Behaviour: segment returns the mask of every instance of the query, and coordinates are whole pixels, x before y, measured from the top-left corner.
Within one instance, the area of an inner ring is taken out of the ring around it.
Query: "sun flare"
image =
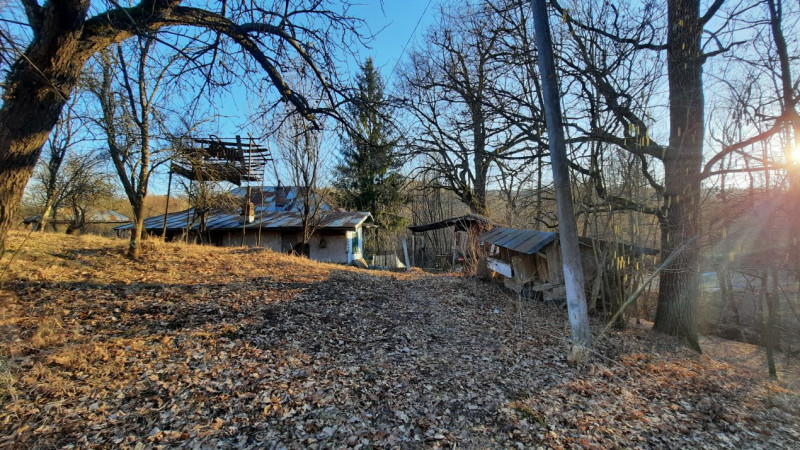
[[[800,145],[795,145],[790,149],[789,154],[789,162],[796,165],[800,165]]]

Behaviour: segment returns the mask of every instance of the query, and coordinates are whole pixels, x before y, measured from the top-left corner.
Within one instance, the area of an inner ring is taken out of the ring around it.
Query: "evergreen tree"
[[[390,108],[384,94],[385,87],[380,74],[374,66],[372,59],[368,58],[361,68],[361,72],[356,79],[356,92],[352,101],[348,106],[348,112],[353,121],[342,141],[341,158],[336,168],[336,179],[335,186],[339,189],[341,203],[354,210],[371,212],[379,228],[391,231],[396,231],[406,225],[406,221],[398,212],[404,201],[402,190],[403,179],[399,172],[400,164],[396,149],[397,139],[391,131]]]

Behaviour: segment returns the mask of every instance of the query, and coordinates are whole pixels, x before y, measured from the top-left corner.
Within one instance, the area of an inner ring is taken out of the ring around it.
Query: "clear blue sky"
[[[394,67],[413,47],[424,35],[425,30],[433,21],[437,14],[441,0],[362,0],[359,4],[357,0],[349,11],[352,16],[364,19],[368,31],[375,35],[368,48],[355,48],[349,49],[359,58],[349,67],[343,67],[342,79],[352,78],[359,71],[357,64],[371,56],[383,75],[385,81],[390,85],[393,80],[389,79]],[[257,105],[257,101],[252,102],[246,94],[236,94],[245,90],[234,89],[234,93],[219,103],[221,116],[216,122],[217,134],[221,136],[247,135],[248,131],[253,131],[247,123],[247,117]],[[151,192],[155,194],[166,194],[166,175],[159,173],[151,180]],[[265,182],[272,183],[274,177],[269,169]]]
[[[390,78],[393,69],[400,59],[404,58],[422,36],[436,14],[440,0],[384,0],[383,6],[379,0],[370,1],[364,0],[363,3],[354,3],[350,11],[352,16],[364,19],[367,28],[364,32],[375,34],[368,47],[349,49],[359,59],[351,61],[349,66],[341,67],[340,77],[344,80],[353,79],[359,70],[358,65],[371,55],[389,87],[394,80]],[[248,97],[243,88],[234,88],[232,95],[227,96],[218,105],[221,116],[217,121],[218,135],[232,136],[237,134],[246,135],[248,131],[247,118],[258,105],[258,101]]]
[[[425,30],[437,13],[439,0],[384,0],[382,7],[380,1],[375,0],[354,6],[352,10],[353,15],[364,19],[372,32],[377,34],[370,49],[363,49],[358,52],[362,59],[372,55],[376,65],[380,68],[385,78],[389,77],[393,67],[401,56],[405,45],[409,41],[406,53],[412,48],[415,42],[423,36]],[[413,32],[418,21],[420,21],[418,28]]]

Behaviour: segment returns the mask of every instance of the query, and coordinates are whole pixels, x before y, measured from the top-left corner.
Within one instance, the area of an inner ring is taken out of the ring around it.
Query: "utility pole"
[[[171,191],[171,186],[173,173],[171,168],[169,172],[168,184],[168,188],[166,202],[163,222],[162,229],[162,240],[166,240],[167,218],[168,213],[169,215],[169,207]]]
[[[577,229],[571,194],[559,90],[555,67],[546,0],[531,0],[531,4],[543,96],[546,122],[557,206],[561,254],[562,258],[572,341],[570,360],[580,360],[591,343],[591,335],[584,286],[584,278],[579,248]]]

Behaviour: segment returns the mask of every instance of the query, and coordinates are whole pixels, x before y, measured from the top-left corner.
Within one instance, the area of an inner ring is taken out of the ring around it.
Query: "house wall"
[[[357,239],[357,246],[351,245],[353,259],[360,259],[364,257],[363,250],[364,245],[363,234],[363,228],[358,228],[355,232]]]
[[[554,285],[559,285],[564,284],[563,266],[560,251],[560,246],[555,243],[552,243],[545,248],[544,251],[546,258],[549,274],[549,282]]]
[[[360,238],[360,229],[357,231],[342,231],[315,233],[309,243],[309,258],[317,261],[348,264],[355,257],[360,259],[362,242]],[[296,244],[302,240],[301,233],[294,231],[261,231],[261,247],[270,249],[277,252],[291,252]],[[235,231],[223,232],[216,243],[223,246],[242,246],[242,233]],[[256,247],[258,242],[258,230],[248,230],[245,235],[244,245],[248,247]],[[357,248],[353,248],[354,238],[356,238]],[[326,241],[321,247],[322,240]]]
[[[297,232],[284,232],[280,234],[280,240],[279,251],[289,253],[293,251],[297,243],[302,240],[301,233]]]
[[[273,231],[267,231],[261,230],[261,243],[260,247],[272,249],[274,251],[281,251],[281,233]],[[225,232],[222,236],[221,243],[222,246],[238,246],[242,245],[242,232]],[[245,235],[244,245],[248,247],[256,247],[258,243],[258,230],[248,230]]]
[[[544,248],[550,277],[550,282],[555,285],[564,284],[563,267],[560,246],[558,243],[554,243]],[[579,248],[585,283],[587,283],[595,277],[597,273],[594,251],[592,247],[581,245]]]
[[[310,253],[309,257],[314,260],[325,262],[342,263],[350,263],[349,250],[348,250],[350,242],[349,235],[355,232],[341,232],[337,233],[330,233],[316,234],[311,238],[310,245]],[[326,242],[324,248],[320,246],[323,240]]]
[[[503,277],[504,286],[519,292],[526,286],[534,285],[533,290],[542,292],[545,300],[564,298],[565,294],[563,266],[560,251],[560,247],[556,242],[547,246],[534,255],[528,255],[504,248],[490,245],[489,253],[495,258],[512,265],[514,272],[514,278]],[[602,278],[598,278],[599,270],[595,255],[595,249],[587,245],[581,245],[580,250],[585,286],[588,293],[587,300],[591,301],[605,297],[618,300],[623,299],[638,286],[627,281],[626,274],[616,266],[617,261],[610,252],[599,251],[598,257],[605,258],[598,264],[605,264],[605,269],[602,274]],[[625,260],[629,267],[635,267],[634,257],[625,256]],[[542,289],[535,289],[537,284]]]
[[[349,263],[356,259],[360,259],[364,257],[363,247],[364,249],[363,228],[359,228],[356,230],[346,232],[348,263]]]

